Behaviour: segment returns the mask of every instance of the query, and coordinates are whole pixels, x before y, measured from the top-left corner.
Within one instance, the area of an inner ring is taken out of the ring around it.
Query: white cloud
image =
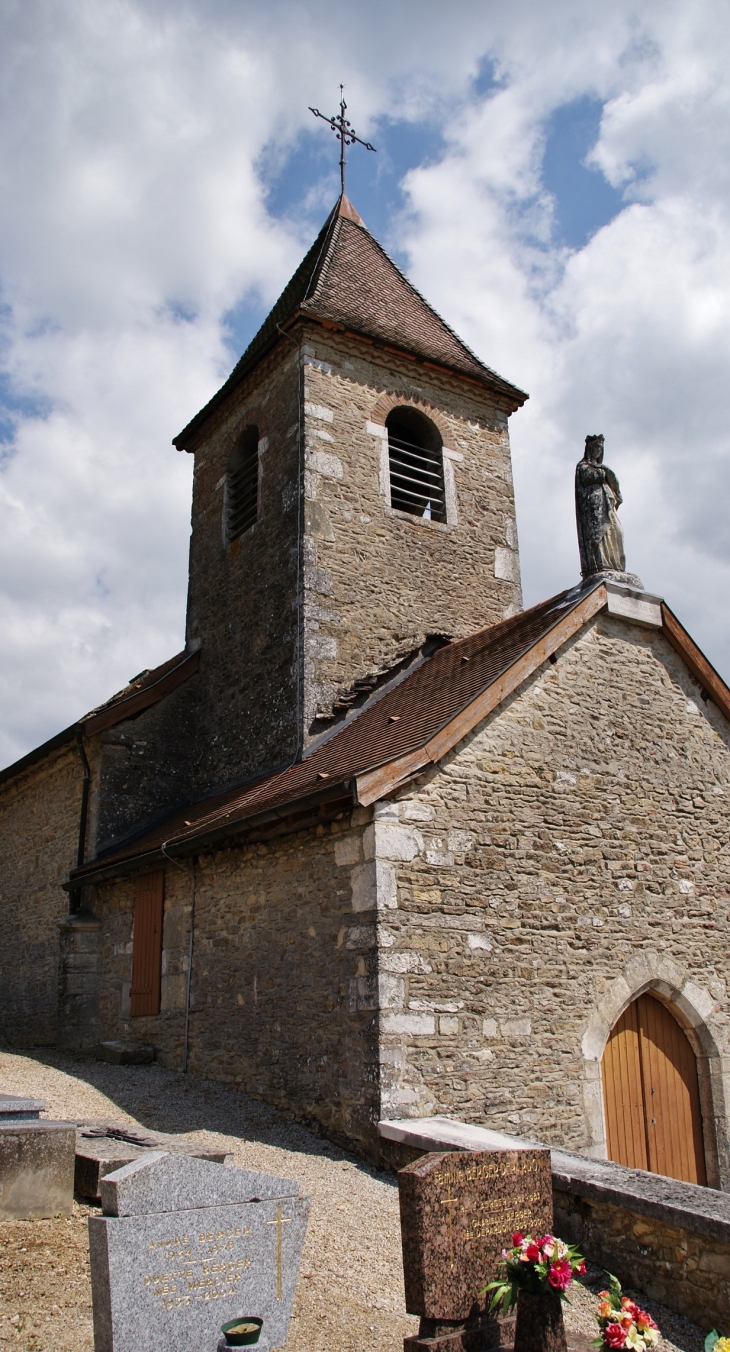
[[[572,583],[577,573],[571,474],[586,431],[605,431],[608,459],[621,477],[629,564],[674,604],[716,663],[730,669],[730,633],[724,605],[730,562],[725,515],[730,414],[728,87],[722,61],[730,21],[711,1],[612,5],[563,0],[548,7],[529,0],[373,3],[334,17],[312,3],[143,0],[39,0],[32,6],[0,0],[0,294],[5,363],[13,393],[43,400],[43,417],[16,412],[16,436],[0,477],[0,619],[4,635],[0,759],[10,761],[105,697],[139,669],[165,659],[182,645],[189,513],[190,457],[176,455],[169,440],[216,388],[231,364],[223,326],[226,311],[248,294],[270,304],[308,244],[308,227],[270,217],[260,176],[261,156],[285,155],[311,120],[307,104],[329,108],[341,77],[360,133],[371,135],[378,115],[429,116],[441,126],[447,148],[439,162],[407,178],[407,209],[393,227],[395,241],[410,254],[414,281],[486,360],[532,395],[513,427],[521,543],[529,600]],[[594,162],[627,196],[625,209],[578,252],[553,243],[554,204],[540,181],[547,120],[556,108],[586,93],[606,104]],[[494,62],[499,88],[475,96],[473,79],[486,60]]]

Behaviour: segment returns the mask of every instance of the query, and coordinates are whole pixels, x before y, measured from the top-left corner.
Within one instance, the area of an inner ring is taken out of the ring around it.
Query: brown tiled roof
[[[119,692],[55,736],[0,772],[0,783],[4,782],[60,747],[75,740],[79,729],[88,738],[127,719],[156,703],[196,672],[199,666],[200,652],[187,654],[184,650],[154,669],[147,669],[134,678]]]
[[[280,338],[279,328],[300,314],[365,336],[476,380],[504,396],[517,408],[528,396],[481,362],[425,300],[370,233],[344,194],[326,221],[324,227],[225,384],[172,443],[183,450],[208,417]]]
[[[153,705],[185,681],[199,669],[200,650],[188,654],[184,650],[155,669],[147,669],[131,680],[127,686],[108,701],[83,717],[80,722],[86,736],[92,736]]]
[[[291,812],[298,802],[342,786],[341,796],[349,792],[353,777],[398,759],[423,746],[536,645],[591,594],[572,589],[515,616],[440,649],[394,687],[357,714],[351,716],[340,731],[321,744],[303,760],[282,771],[175,813],[157,828],[124,847],[111,850],[72,874],[73,880],[102,871],[112,873],[127,861],[158,854],[164,842],[166,850],[194,845],[267,812],[286,806]]]

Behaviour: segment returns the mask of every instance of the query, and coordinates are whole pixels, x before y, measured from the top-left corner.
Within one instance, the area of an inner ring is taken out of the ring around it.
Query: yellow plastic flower
[[[714,1352],[730,1352],[730,1337],[720,1337],[715,1345]]]

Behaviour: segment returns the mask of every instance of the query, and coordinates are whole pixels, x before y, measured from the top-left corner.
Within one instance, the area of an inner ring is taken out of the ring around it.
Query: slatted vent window
[[[258,513],[259,460],[258,453],[259,432],[257,426],[251,425],[245,429],[234,448],[230,458],[227,485],[227,534],[229,544],[250,529],[256,521]]]
[[[156,1015],[160,1013],[162,940],[164,892],[164,871],[159,871],[138,876],[135,887],[132,971],[131,1004],[131,1016]]]
[[[386,419],[388,433],[391,503],[393,508],[424,518],[442,522],[447,520],[444,483],[442,441],[438,430],[432,422],[417,410],[407,407],[393,409]]]

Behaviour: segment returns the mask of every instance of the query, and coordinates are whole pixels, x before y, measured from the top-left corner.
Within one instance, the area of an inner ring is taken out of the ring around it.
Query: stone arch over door
[[[589,1018],[582,1040],[584,1075],[584,1107],[588,1138],[588,1153],[596,1158],[607,1158],[606,1120],[601,1070],[603,1055],[612,1030],[628,1006],[646,992],[667,1006],[686,1036],[696,1057],[707,1181],[709,1186],[730,1191],[730,1157],[726,1111],[730,1082],[721,1052],[726,1040],[725,1024],[716,1001],[706,987],[696,982],[677,962],[647,949],[628,962],[623,974],[608,984]]]

